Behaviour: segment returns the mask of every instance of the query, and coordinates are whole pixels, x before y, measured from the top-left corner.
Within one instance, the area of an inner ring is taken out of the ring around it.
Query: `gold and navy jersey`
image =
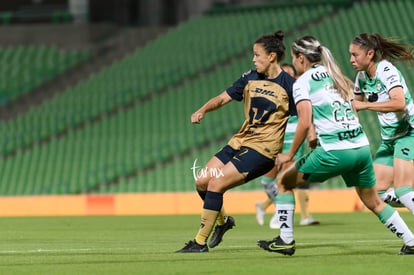
[[[228,144],[235,149],[239,149],[242,146],[252,148],[268,158],[275,159],[277,154],[282,152],[283,146],[285,129],[290,115],[297,115],[292,93],[292,87],[295,79],[283,71],[275,79],[269,79],[263,74],[258,73],[255,69],[245,73],[230,87],[226,91],[233,100],[239,101],[244,100],[244,108],[245,120],[240,130],[230,140]]]

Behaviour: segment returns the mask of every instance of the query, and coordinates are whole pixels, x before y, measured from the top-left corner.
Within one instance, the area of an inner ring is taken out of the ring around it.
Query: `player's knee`
[[[216,192],[220,192],[223,193],[225,191],[223,183],[219,182],[221,181],[215,178],[211,178],[208,183],[207,189],[210,191]]]
[[[197,180],[195,182],[196,190],[202,191],[206,191],[207,189],[208,183],[208,179],[204,178],[197,178]]]

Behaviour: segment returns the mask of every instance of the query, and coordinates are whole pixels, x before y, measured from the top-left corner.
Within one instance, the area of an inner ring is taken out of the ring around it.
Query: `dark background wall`
[[[201,14],[214,5],[233,4],[254,4],[266,2],[279,2],[276,0],[274,1],[264,0],[160,0],[15,0],[11,1],[0,1],[0,13],[8,13],[11,17],[10,22],[15,23],[34,23],[47,22],[52,20],[66,22],[66,21],[86,23],[111,22],[119,25],[144,26],[176,25],[180,22]]]

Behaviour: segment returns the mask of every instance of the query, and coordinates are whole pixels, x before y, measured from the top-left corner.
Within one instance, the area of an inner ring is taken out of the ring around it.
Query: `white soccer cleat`
[[[256,220],[258,224],[262,226],[264,225],[264,221],[265,211],[262,209],[261,204],[259,201],[257,204],[256,202]]]
[[[300,225],[302,226],[313,225],[317,225],[321,223],[317,220],[316,220],[312,218],[314,217],[310,216],[306,218],[305,218],[300,221]]]
[[[269,227],[272,229],[280,229],[280,225],[278,220],[278,216],[276,212],[271,219],[269,223]]]

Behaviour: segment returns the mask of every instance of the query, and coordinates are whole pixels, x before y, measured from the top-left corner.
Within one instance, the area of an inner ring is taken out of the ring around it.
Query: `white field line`
[[[104,251],[113,251],[115,250],[119,251],[128,250],[138,250],[138,247],[120,247],[116,248],[112,247],[108,248],[103,247],[99,248],[72,248],[50,249],[45,249],[41,248],[35,249],[21,249],[17,250],[9,249],[0,249],[0,254],[14,254],[37,253],[72,253],[81,252]],[[402,240],[398,239],[391,240],[391,239],[384,240],[380,239],[381,240],[343,240],[320,242],[301,242],[296,244],[299,246],[311,246],[326,245],[349,244],[353,244],[358,243],[362,244],[377,243],[396,243],[398,242],[402,244]],[[250,243],[242,246],[240,245],[226,245],[227,248],[245,248],[254,246],[255,245]]]
[[[120,247],[116,248],[112,247],[108,248],[103,247],[99,248],[72,248],[50,249],[46,249],[42,248],[34,249],[0,249],[0,254],[11,254],[38,253],[62,253],[81,252],[104,251],[112,251],[116,250],[120,251],[125,250],[136,250],[139,248],[133,247]]]
[[[57,249],[44,249],[40,248],[38,249],[33,249],[23,250],[25,249],[17,250],[0,250],[0,254],[10,254],[17,253],[15,254],[24,253],[53,253],[72,252],[81,252],[90,251],[94,251],[97,249],[91,248],[77,248]]]

